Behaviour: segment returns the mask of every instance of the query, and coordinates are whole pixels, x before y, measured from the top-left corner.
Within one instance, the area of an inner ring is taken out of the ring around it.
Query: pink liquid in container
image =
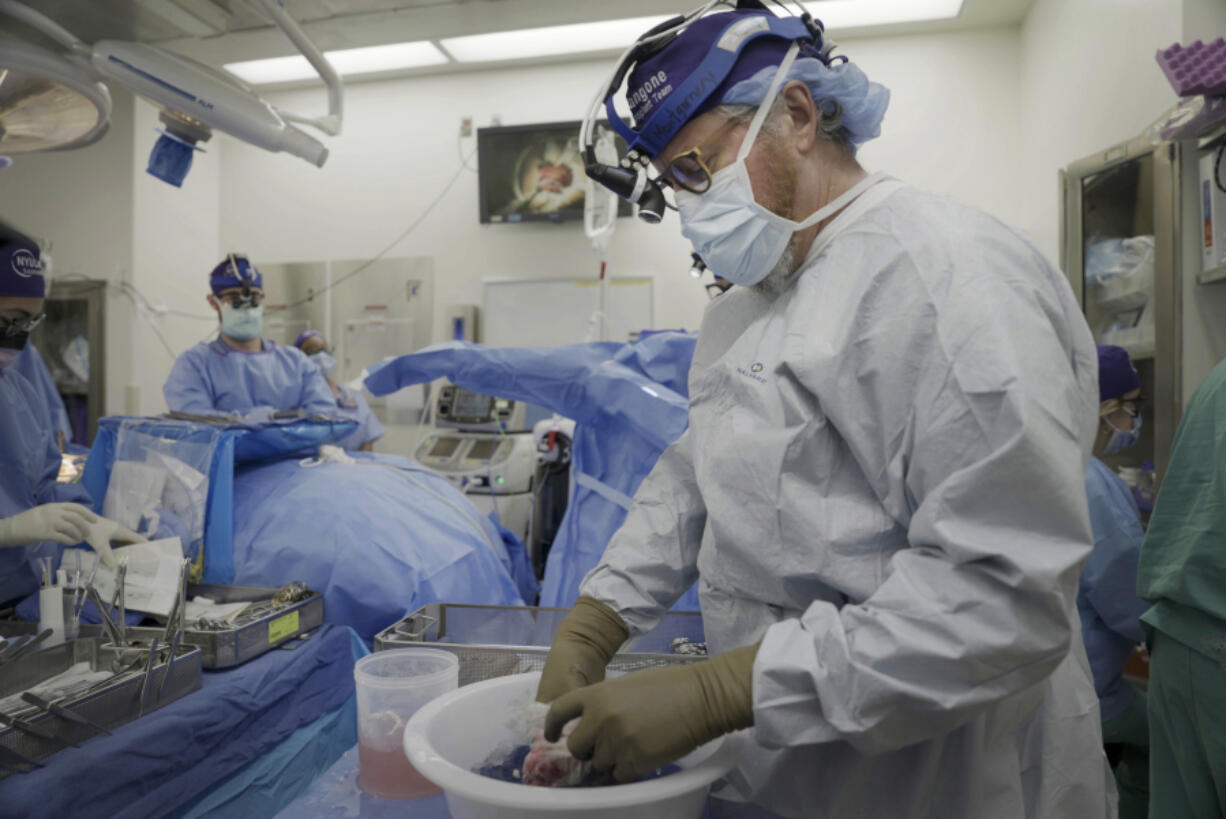
[[[405,755],[403,743],[404,724],[420,707],[436,697],[458,687],[458,657],[442,650],[423,648],[407,648],[374,653],[360,660],[355,666],[355,675],[358,711],[359,757],[359,786],[370,795],[392,799],[413,799],[438,793],[440,789],[416,771]]]

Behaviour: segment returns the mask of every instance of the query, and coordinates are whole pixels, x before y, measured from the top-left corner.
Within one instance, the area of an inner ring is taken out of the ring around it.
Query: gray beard
[[[781,257],[766,277],[751,287],[758,293],[772,299],[780,295],[789,285],[796,275],[796,250],[797,238],[795,234],[789,240]]]

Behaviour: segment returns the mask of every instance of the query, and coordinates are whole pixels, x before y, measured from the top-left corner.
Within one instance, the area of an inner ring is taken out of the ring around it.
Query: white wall
[[[840,42],[841,50],[864,69],[869,78],[891,88],[891,102],[884,121],[882,136],[861,148],[860,159],[871,170],[883,170],[921,188],[951,195],[982,208],[1018,227],[1023,215],[1017,191],[1023,175],[1017,159],[1020,151],[1019,72],[1018,28],[1012,27],[967,32]]]
[[[16,155],[14,165],[0,172],[0,218],[52,245],[53,278],[75,274],[115,282],[129,280],[132,266],[132,185],[133,97],[122,91],[113,93],[113,109],[110,129],[100,141],[86,148],[66,152]],[[129,327],[132,317],[125,299],[111,289],[107,299],[106,364],[106,413],[121,413],[131,351]]]
[[[346,92],[345,134],[329,142],[333,153],[322,171],[230,140],[226,145],[221,188],[221,244],[270,262],[373,256],[417,217],[459,168],[457,129],[461,116],[475,116],[480,126],[498,115],[505,125],[577,119],[611,66],[603,61],[350,84]],[[1011,221],[1018,217],[1014,191],[1020,179],[1016,162],[1000,159],[1016,153],[1018,79],[1015,30],[997,30],[847,42],[845,51],[863,65],[869,75],[895,91],[882,139],[863,150],[864,161],[912,182],[975,202]],[[486,277],[595,276],[598,265],[577,224],[479,225],[476,175],[465,170],[454,188],[391,255],[435,258],[437,336],[446,304],[481,302],[480,281]],[[708,297],[686,274],[689,250],[671,213],[659,227],[621,219],[611,244],[610,261],[613,275],[655,277],[655,326],[697,328]],[[274,103],[305,111],[321,109],[322,91],[302,90],[274,96]],[[994,151],[977,150],[983,143],[993,143]]]
[[[1216,38],[1226,36],[1226,0],[1184,0],[1181,43],[1187,44],[1198,38],[1207,43]]]
[[[1177,100],[1152,55],[1181,38],[1182,1],[1172,0],[1036,0],[1021,28],[1020,48],[1021,94],[1021,151],[1022,185],[1022,226],[1053,259],[1059,259],[1058,237],[1059,205],[1058,171],[1072,162],[1136,136]]]

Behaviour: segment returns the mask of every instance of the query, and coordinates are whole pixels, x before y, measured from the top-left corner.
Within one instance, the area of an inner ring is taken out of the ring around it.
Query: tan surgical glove
[[[580,721],[568,738],[568,749],[577,759],[590,760],[596,770],[611,771],[618,782],[630,782],[685,755],[718,736],[753,725],[752,667],[759,646],[755,644],[690,664],[639,671],[565,693],[554,702],[546,717],[545,739],[556,742],[565,724],[578,717]]]
[[[553,641],[543,670],[536,697],[537,701],[544,703],[552,702],[568,691],[602,681],[609,661],[630,635],[625,623],[610,607],[590,597],[581,596],[562,623]]]

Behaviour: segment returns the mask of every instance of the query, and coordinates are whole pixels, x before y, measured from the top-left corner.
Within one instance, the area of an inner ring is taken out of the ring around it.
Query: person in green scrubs
[[[1150,727],[1150,819],[1219,819],[1226,814],[1226,360],[1211,372],[1188,403],[1175,438],[1170,463],[1159,494],[1140,556],[1138,594],[1154,606],[1142,616],[1150,652],[1148,711]]]

